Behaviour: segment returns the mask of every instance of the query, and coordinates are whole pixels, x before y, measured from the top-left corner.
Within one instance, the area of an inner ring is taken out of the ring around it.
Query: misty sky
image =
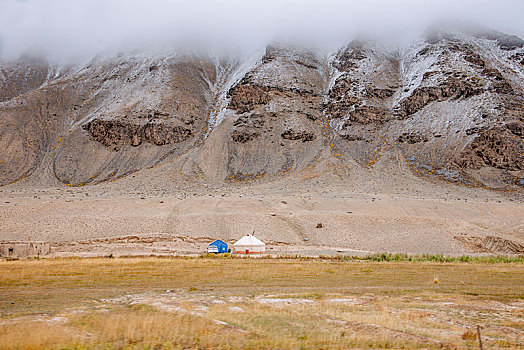
[[[27,50],[39,51],[57,59],[93,55],[102,50],[110,48],[136,48],[148,45],[160,47],[187,47],[192,45],[209,47],[213,49],[228,48],[254,48],[271,41],[282,40],[327,47],[348,41],[356,35],[386,36],[393,40],[406,40],[418,35],[430,25],[444,21],[460,21],[484,25],[513,34],[522,35],[524,31],[524,0],[365,0],[360,1],[326,0],[255,0],[149,0],[145,1],[131,0],[0,0],[0,58],[12,58]]]

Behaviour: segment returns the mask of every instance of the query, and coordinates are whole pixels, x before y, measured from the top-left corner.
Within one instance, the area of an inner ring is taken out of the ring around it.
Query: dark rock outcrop
[[[356,83],[350,79],[344,79],[344,77],[340,77],[336,82],[329,92],[330,101],[326,107],[326,113],[330,115],[334,118],[340,118],[344,117],[352,110],[354,106],[360,103],[360,99],[359,99],[352,94],[352,90]]]
[[[372,98],[385,99],[390,97],[394,95],[394,90],[390,89],[373,88],[369,88],[367,91],[367,95]]]
[[[397,140],[398,142],[403,143],[413,144],[423,142],[427,142],[428,140],[427,136],[423,135],[419,133],[415,133],[411,132],[413,133],[404,133],[399,136]]]
[[[124,146],[128,145],[133,146],[138,146],[144,142],[153,144],[159,146],[168,144],[177,143],[184,141],[190,137],[192,133],[190,129],[177,125],[170,125],[163,123],[154,123],[136,124],[118,120],[114,120],[94,119],[83,126],[83,129],[87,131],[93,139],[101,143],[107,147]]]
[[[482,68],[486,67],[486,62],[482,59],[480,55],[468,49],[465,53],[463,57],[464,57],[464,60],[475,66]]]
[[[372,137],[370,137],[366,134],[362,132],[359,130],[357,130],[353,132],[350,130],[350,125],[346,124],[345,123],[342,127],[342,131],[340,134],[341,137],[348,141],[363,141],[368,142],[372,141]]]
[[[305,131],[297,131],[293,129],[286,129],[281,135],[282,139],[293,140],[300,140],[303,142],[312,141],[316,138],[315,137],[314,133],[309,132]]]
[[[513,89],[509,82],[504,78],[499,70],[492,68],[487,68],[482,71],[482,74],[488,78],[491,82],[491,87],[490,85],[491,90],[500,94],[508,94],[513,93]]]
[[[480,134],[486,130],[486,127],[474,127],[466,129],[465,134],[469,136],[470,135],[476,134]]]
[[[245,143],[254,139],[260,135],[257,131],[248,129],[239,129],[234,131],[233,132],[231,136],[231,137],[234,142],[243,143]]]
[[[364,49],[364,44],[360,41],[354,40],[347,46],[345,50],[341,51],[337,56],[334,65],[338,70],[343,71],[349,71],[357,66],[356,62],[365,59],[366,55]]]
[[[524,66],[524,53],[516,53],[510,57],[510,59]]]
[[[522,125],[519,123],[510,123],[509,126],[501,126],[491,128],[483,132],[470,143],[463,151],[458,162],[462,166],[477,169],[483,166],[489,166],[506,170],[524,170],[524,139],[522,135]]]
[[[232,125],[236,128],[232,133],[231,137],[234,142],[245,143],[254,139],[259,136],[261,132],[261,128],[264,126],[265,122],[262,115],[257,113],[252,113],[254,114],[240,116]]]
[[[254,127],[258,128],[263,126],[265,123],[263,116],[263,115],[256,113],[252,113],[254,114],[240,116],[233,124],[233,126],[238,127],[245,126]]]
[[[364,124],[382,124],[389,120],[389,116],[387,111],[383,109],[377,107],[371,106],[361,106],[355,108],[349,115],[349,120],[357,123]]]
[[[513,121],[506,124],[506,128],[512,132],[515,135],[519,137],[523,137],[524,135],[524,123],[521,121]]]
[[[443,101],[451,99],[468,98],[482,93],[484,90],[478,80],[470,78],[459,79],[455,77],[450,77],[439,86],[417,87],[410,96],[400,101],[401,111],[399,115],[402,117],[407,117],[419,111],[431,102],[439,101]]]
[[[268,93],[269,88],[253,85],[237,85],[228,92],[231,99],[228,108],[236,110],[239,113],[244,113],[252,110],[258,105],[262,105],[268,103],[270,99]]]

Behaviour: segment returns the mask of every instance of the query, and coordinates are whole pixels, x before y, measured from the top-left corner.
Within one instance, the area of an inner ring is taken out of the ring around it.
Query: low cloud
[[[439,0],[367,0],[355,1],[333,0],[190,0],[151,0],[147,1],[127,0],[0,0],[0,58],[12,58],[28,50],[41,52],[56,59],[68,59],[90,56],[107,49],[128,49],[149,47],[173,49],[206,47],[214,50],[229,49],[252,49],[273,41],[292,41],[313,46],[330,47],[347,41],[356,35],[382,36],[394,40],[404,40],[417,35],[435,22],[457,21],[480,25],[519,35],[524,34],[524,21],[520,18],[524,10],[524,0]]]

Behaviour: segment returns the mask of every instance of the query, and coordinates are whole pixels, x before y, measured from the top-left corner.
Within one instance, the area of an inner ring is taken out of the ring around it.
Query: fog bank
[[[332,0],[254,0],[171,0],[0,0],[0,58],[13,58],[28,50],[40,52],[56,59],[67,59],[89,56],[106,49],[127,49],[151,47],[162,48],[208,48],[212,50],[251,49],[275,40],[290,41],[313,46],[327,47],[340,44],[357,35],[381,36],[391,40],[406,40],[419,34],[435,22],[458,21],[487,26],[499,30],[518,35],[524,33],[524,21],[520,18],[524,12],[524,0],[441,0],[437,2],[428,0],[372,0],[354,1]]]

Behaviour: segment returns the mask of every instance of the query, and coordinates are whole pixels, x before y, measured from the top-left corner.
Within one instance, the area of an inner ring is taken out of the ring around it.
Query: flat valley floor
[[[270,182],[213,185],[201,180],[169,180],[170,176],[154,168],[114,182],[82,187],[38,187],[22,182],[0,188],[0,240],[41,241],[51,242],[54,256],[186,255],[203,253],[210,242],[218,238],[230,244],[251,232],[267,244],[267,251],[276,255],[298,254],[311,256],[340,254],[365,255],[376,252],[400,252],[414,254],[519,254],[524,252],[524,209],[522,192],[498,191],[440,182],[436,183],[411,175],[387,176],[388,172],[358,174],[344,183],[337,176],[300,174]]]

